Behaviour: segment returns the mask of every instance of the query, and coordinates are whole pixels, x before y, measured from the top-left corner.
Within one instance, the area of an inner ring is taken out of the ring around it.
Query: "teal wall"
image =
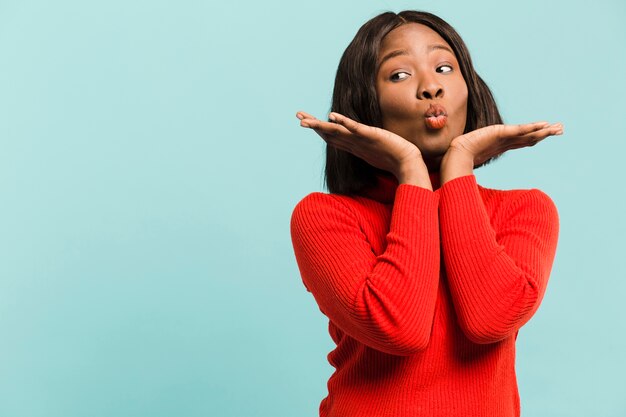
[[[159,416],[274,417],[315,416],[332,370],[325,357],[333,347],[324,317],[301,282],[288,236],[291,208],[307,193],[322,189],[323,143],[313,132],[299,128],[295,112],[302,109],[322,117],[328,112],[334,74],[340,55],[362,23],[384,10],[422,9],[439,14],[455,26],[468,44],[478,70],[492,88],[507,122],[544,120],[564,122],[566,133],[531,148],[514,151],[475,173],[482,185],[495,188],[540,188],[553,198],[561,216],[561,237],[548,291],[538,314],[519,332],[517,365],[524,417],[626,416],[624,305],[626,278],[624,265],[626,118],[626,4],[623,0],[586,2],[532,0],[507,4],[501,1],[333,1],[301,2],[119,1],[0,1],[0,417]]]

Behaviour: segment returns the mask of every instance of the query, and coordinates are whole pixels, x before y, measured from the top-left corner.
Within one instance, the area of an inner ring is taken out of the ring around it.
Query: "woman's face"
[[[420,150],[424,159],[431,162],[439,160],[446,152],[452,139],[464,133],[466,120],[468,91],[457,60],[451,48],[441,36],[427,26],[415,23],[409,23],[392,30],[383,40],[379,55],[376,88],[381,111],[383,128],[397,134],[416,145]]]

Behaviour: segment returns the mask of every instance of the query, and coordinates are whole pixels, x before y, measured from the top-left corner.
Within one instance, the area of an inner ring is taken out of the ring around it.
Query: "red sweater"
[[[398,185],[394,177],[381,176],[377,187],[355,197],[313,192],[300,201],[294,210],[291,221],[292,242],[303,282],[329,320],[329,333],[337,346],[327,357],[335,370],[328,382],[328,396],[320,402],[320,417],[441,417],[460,416],[511,417],[520,415],[520,404],[515,372],[515,341],[519,330],[535,313],[545,292],[557,245],[558,215],[552,200],[538,189],[502,191],[480,187],[473,175],[456,178],[438,188],[438,174],[430,174],[435,192],[409,184]]]

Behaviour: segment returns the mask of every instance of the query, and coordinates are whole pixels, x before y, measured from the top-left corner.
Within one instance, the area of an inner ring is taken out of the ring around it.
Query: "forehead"
[[[439,34],[429,27],[418,23],[407,23],[395,28],[384,37],[381,46],[379,56],[381,56],[385,53],[396,49],[413,50],[427,49],[430,45],[440,44],[451,47]]]

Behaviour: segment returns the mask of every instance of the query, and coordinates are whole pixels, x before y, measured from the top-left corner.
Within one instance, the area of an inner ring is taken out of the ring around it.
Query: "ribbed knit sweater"
[[[456,178],[439,187],[439,174],[431,174],[434,191],[408,184],[398,184],[393,176],[380,176],[376,187],[352,197],[315,192],[305,197],[295,207],[291,221],[292,242],[303,283],[329,321],[329,334],[337,346],[326,358],[335,369],[328,382],[328,395],[320,402],[320,417],[444,417],[458,416],[511,417],[520,415],[520,403],[515,371],[515,342],[519,330],[537,310],[545,292],[556,249],[559,225],[557,211],[551,199],[540,190],[494,190],[477,185],[474,174]]]

